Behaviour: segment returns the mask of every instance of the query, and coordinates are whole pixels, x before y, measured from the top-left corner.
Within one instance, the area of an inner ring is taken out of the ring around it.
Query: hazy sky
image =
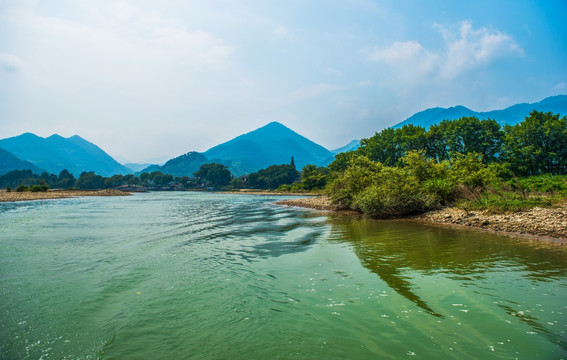
[[[327,148],[337,148],[356,138],[367,137],[428,107],[463,105],[477,111],[500,109],[519,102],[535,102],[552,95],[567,94],[567,0],[453,1],[286,0],[282,1],[92,0],[0,0],[0,139],[31,131],[39,136],[79,134],[119,159],[140,162],[160,157],[170,158],[193,150],[201,151],[276,120]]]

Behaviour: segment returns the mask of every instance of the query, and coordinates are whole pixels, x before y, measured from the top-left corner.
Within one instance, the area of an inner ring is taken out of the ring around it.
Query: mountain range
[[[66,138],[60,136],[55,134],[46,138],[40,137],[31,133],[25,133],[18,136],[0,140],[0,148],[10,153],[18,159],[32,164],[37,169],[32,169],[33,172],[43,170],[57,175],[65,168],[77,178],[83,171],[95,171],[98,175],[111,176],[115,174],[126,174],[134,172],[120,164],[104,151],[94,144],[76,135]]]
[[[314,164],[322,167],[333,161],[335,153],[302,136],[278,122],[272,122],[264,126],[216,146],[203,153],[190,152],[184,155],[170,160],[161,166],[154,166],[146,168],[142,172],[153,171],[157,170],[177,176],[187,175],[192,176],[193,172],[197,171],[202,164],[209,162],[220,163],[226,165],[234,176],[238,176],[254,172],[272,165],[289,164],[293,156],[295,165],[299,169],[308,164]]]
[[[393,126],[393,128],[399,128],[407,124],[411,124],[427,128],[444,120],[454,120],[465,116],[470,117],[474,116],[480,119],[491,119],[495,120],[502,125],[506,124],[513,125],[522,121],[534,110],[546,112],[550,111],[555,114],[567,115],[567,95],[559,95],[546,98],[539,102],[530,104],[524,103],[514,105],[502,110],[497,110],[486,112],[477,112],[463,106],[458,106],[447,108],[435,107],[417,113],[405,120]]]
[[[355,140],[340,148],[330,151],[277,122],[272,122],[264,126],[211,148],[203,153],[191,152],[171,159],[162,165],[131,164],[134,170],[119,163],[97,146],[77,135],[65,138],[56,134],[46,138],[29,133],[0,140],[0,176],[12,170],[30,169],[35,173],[48,172],[57,174],[65,168],[77,177],[84,171],[92,171],[107,177],[116,174],[122,174],[158,171],[176,176],[192,176],[202,164],[213,162],[221,163],[227,166],[235,176],[251,173],[275,164],[290,164],[292,156],[298,170],[308,164],[324,166],[330,163],[336,154],[356,149],[360,142]],[[481,119],[493,119],[502,124],[515,124],[520,122],[534,110],[557,113],[567,115],[567,94],[547,98],[539,102],[531,104],[518,104],[505,109],[486,112],[477,112],[462,106],[447,108],[435,108],[424,110],[393,126],[397,128],[410,124],[427,127],[447,119],[451,120],[466,116],[475,116]]]

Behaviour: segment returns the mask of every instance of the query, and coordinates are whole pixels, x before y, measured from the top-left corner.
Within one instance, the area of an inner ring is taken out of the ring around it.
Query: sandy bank
[[[32,200],[55,199],[85,196],[122,196],[131,195],[131,193],[112,189],[107,189],[105,190],[92,191],[82,190],[52,190],[45,192],[17,192],[13,191],[9,192],[5,191],[0,191],[0,202],[23,201]]]
[[[469,212],[453,207],[446,208],[411,217],[408,219],[428,223],[471,227],[505,233],[528,235],[533,237],[560,240],[560,242],[567,243],[567,203],[561,206],[553,208],[534,208],[528,211],[508,214],[498,214],[492,215],[481,211]],[[321,196],[313,198],[304,198],[280,201],[275,204],[300,207],[322,210],[336,211],[337,210],[331,203],[329,198]]]

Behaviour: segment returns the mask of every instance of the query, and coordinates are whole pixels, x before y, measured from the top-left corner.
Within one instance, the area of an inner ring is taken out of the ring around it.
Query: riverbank
[[[542,208],[536,207],[531,210],[507,214],[491,214],[481,211],[467,211],[453,207],[446,208],[410,217],[411,220],[435,224],[470,227],[514,234],[527,235],[538,238],[558,239],[562,242],[567,243],[567,203],[553,208]],[[313,198],[304,198],[280,201],[275,204],[279,205],[292,206],[331,211],[339,211],[331,203],[328,197],[321,196]]]
[[[131,195],[131,193],[112,189],[108,189],[104,190],[93,191],[83,190],[52,190],[44,192],[28,192],[30,191],[18,192],[14,191],[8,192],[4,190],[0,191],[0,202],[26,201],[33,200],[58,199],[64,198],[88,196],[126,196]]]
[[[218,191],[215,193],[232,194],[255,195],[261,195],[284,196],[302,196],[317,197],[321,195],[316,193],[310,192],[285,192],[279,191],[261,190],[239,189],[241,190],[225,191]]]

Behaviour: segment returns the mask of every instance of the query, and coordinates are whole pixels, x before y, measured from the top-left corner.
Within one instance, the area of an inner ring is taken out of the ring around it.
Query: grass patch
[[[480,210],[488,212],[490,214],[497,214],[510,213],[530,210],[535,207],[549,207],[560,201],[561,197],[543,196],[532,196],[524,197],[521,193],[509,192],[489,193],[484,191],[481,195],[474,199],[461,200],[455,205],[458,207],[467,211],[474,210],[478,211]]]

